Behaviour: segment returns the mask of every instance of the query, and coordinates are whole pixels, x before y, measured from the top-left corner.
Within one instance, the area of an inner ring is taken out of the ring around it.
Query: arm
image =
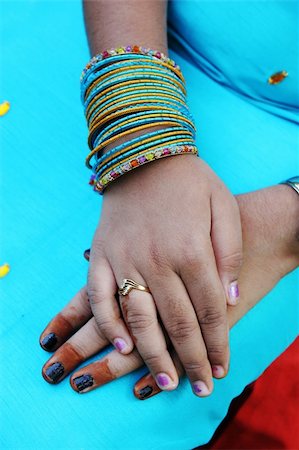
[[[137,44],[142,46],[160,51],[168,56],[167,33],[167,0],[131,0],[127,1],[121,0],[98,0],[96,1],[84,0],[83,5],[84,17],[87,37],[91,56],[111,48],[116,48],[122,45]],[[165,126],[158,126],[131,133],[129,138],[127,137],[119,139],[112,144],[107,145],[103,151],[103,154],[120,144],[147,132],[165,128]]]
[[[236,304],[239,299],[237,281],[242,259],[242,243],[240,217],[237,203],[224,184],[196,154],[185,155],[171,156],[147,163],[112,182],[105,192],[101,217],[92,242],[87,287],[88,295],[97,326],[104,335],[121,353],[128,354],[133,350],[134,344],[155,377],[162,382],[166,390],[176,389],[178,381],[177,373],[167,347],[159,317],[180,357],[193,386],[204,385],[204,395],[211,393],[213,386],[212,377],[215,367],[222,377],[227,373],[229,356],[226,303]],[[124,0],[120,2],[84,2],[86,25],[91,53],[94,54],[105,49],[135,44],[167,53],[166,2],[152,1],[133,2]],[[138,283],[149,288],[150,293],[143,293],[134,289],[117,303],[115,295],[124,278],[131,278]],[[178,127],[182,132],[174,132],[173,142],[192,142],[190,130]],[[164,67],[163,72],[175,85],[177,80],[168,75],[172,69]],[[191,137],[179,139],[183,131]],[[149,103],[156,101],[148,93]],[[113,144],[113,148],[121,142],[119,138]],[[137,135],[130,132],[130,139]],[[105,152],[111,148],[106,144]],[[140,70],[138,79],[143,78]],[[166,146],[173,140],[167,139]]]
[[[123,1],[109,0],[98,0],[94,1],[84,0],[83,5],[85,24],[91,56],[110,48],[118,47],[120,45],[136,44],[155,49],[160,49],[163,53],[167,54],[167,29],[166,25],[167,19],[167,0],[127,0]]]

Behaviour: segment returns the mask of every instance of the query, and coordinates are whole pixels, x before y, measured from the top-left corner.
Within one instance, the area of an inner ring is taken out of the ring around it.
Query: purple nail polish
[[[193,383],[193,391],[196,395],[204,397],[210,394],[210,391],[205,383],[201,381],[197,381]]]
[[[117,347],[115,348],[121,352],[127,348],[128,346],[125,340],[121,338],[115,338],[113,342],[115,347]]]
[[[161,389],[166,388],[175,388],[175,384],[171,379],[166,373],[160,373],[156,375],[156,381],[158,385]]]
[[[239,289],[237,281],[235,281],[231,283],[229,287],[229,295],[231,302],[235,304],[237,301],[239,297]]]

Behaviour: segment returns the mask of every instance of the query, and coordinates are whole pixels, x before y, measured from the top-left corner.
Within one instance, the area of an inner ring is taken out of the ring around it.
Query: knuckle
[[[219,263],[223,269],[224,270],[228,272],[233,272],[233,273],[237,271],[241,268],[243,261],[243,256],[241,251],[237,251],[229,255],[227,255],[220,257]]]
[[[227,345],[223,342],[222,343],[209,345],[207,346],[208,356],[209,354],[209,359],[214,358],[212,359],[216,358],[217,360],[226,358],[226,357],[228,353],[228,349]]]
[[[115,324],[116,326],[115,320],[112,318],[107,318],[100,314],[95,314],[96,328],[98,329],[98,333],[99,337],[103,335],[109,337],[114,337],[115,329],[116,329]]]
[[[104,302],[105,299],[104,292],[98,287],[93,286],[95,285],[89,284],[87,290],[87,292],[90,303],[91,306],[95,306],[100,305]]]
[[[186,372],[191,373],[203,373],[208,372],[209,368],[209,366],[208,359],[203,357],[197,361],[187,361],[184,365]]]
[[[178,344],[184,343],[183,342],[193,336],[198,327],[198,323],[196,321],[190,320],[192,321],[184,320],[180,317],[175,321],[168,323],[167,328],[168,333],[171,340],[175,340]]]
[[[144,361],[148,367],[154,368],[154,369],[158,371],[162,370],[163,365],[161,360],[161,356],[160,356],[156,354],[148,354],[144,353],[143,356]]]
[[[128,310],[127,312],[126,319],[127,323],[131,330],[134,334],[141,334],[145,332],[146,332],[153,327],[156,321],[156,319],[154,316],[147,314],[143,312],[139,312],[134,310]]]
[[[75,351],[75,355],[79,355],[81,360],[84,360],[88,358],[89,356],[88,346],[85,343],[84,345],[84,341],[74,341],[70,346],[68,349],[70,355],[74,357],[74,354],[73,354]]]
[[[200,324],[214,328],[218,327],[219,326],[223,326],[226,322],[226,318],[225,313],[220,310],[216,308],[206,307],[199,314],[200,320]]]
[[[150,266],[150,270],[154,275],[158,273],[160,277],[162,275],[166,272],[167,273],[169,269],[169,261],[167,256],[166,255],[165,251],[163,251],[161,247],[157,242],[151,241],[149,244],[148,250],[149,254],[148,262]]]
[[[206,264],[206,259],[204,256],[204,252],[202,246],[201,246],[196,242],[192,242],[187,246],[185,246],[184,250],[182,253],[182,261],[184,265],[188,268],[189,267],[197,269],[200,268]]]

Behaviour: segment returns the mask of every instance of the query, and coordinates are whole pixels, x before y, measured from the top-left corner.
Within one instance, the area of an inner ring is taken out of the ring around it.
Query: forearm
[[[149,48],[158,49],[163,53],[167,55],[167,0],[94,0],[83,0],[84,17],[90,52],[92,56],[106,49],[132,44],[140,45]]]
[[[168,56],[167,43],[167,0],[124,0],[120,1],[114,0],[83,0],[83,6],[86,32],[91,56],[101,52],[107,49],[133,44],[157,50]],[[164,129],[166,126],[153,126],[154,127],[130,133],[128,136],[121,138],[105,147],[103,154],[120,144],[143,134],[160,129]]]

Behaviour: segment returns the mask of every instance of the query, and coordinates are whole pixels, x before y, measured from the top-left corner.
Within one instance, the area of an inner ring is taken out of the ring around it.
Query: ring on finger
[[[136,289],[150,293],[150,292],[149,288],[138,283],[131,279],[124,278],[122,281],[121,285],[118,290],[118,294],[122,295],[123,296],[127,295],[132,289]]]

